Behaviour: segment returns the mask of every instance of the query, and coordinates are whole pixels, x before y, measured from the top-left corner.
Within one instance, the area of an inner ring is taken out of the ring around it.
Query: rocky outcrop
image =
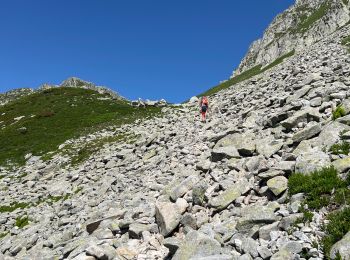
[[[101,94],[107,94],[111,96],[112,98],[117,99],[126,99],[124,98],[114,91],[106,87],[101,86],[97,86],[93,83],[85,81],[81,79],[75,77],[71,77],[63,81],[60,85],[60,87],[75,87],[93,90],[96,91]]]
[[[93,83],[85,81],[81,79],[75,77],[71,77],[62,82],[61,85],[46,84],[48,83],[43,84],[36,89],[28,88],[24,88],[16,89],[6,92],[2,94],[0,92],[0,106],[4,105],[21,97],[47,90],[54,88],[61,87],[73,87],[93,90],[101,94],[108,95],[113,99],[120,100],[126,100],[126,99],[113,90],[103,86],[97,86]],[[165,102],[161,101],[160,103],[162,104]]]
[[[21,89],[17,89],[6,92],[2,94],[0,92],[0,106],[3,105],[7,104],[7,103],[17,99],[18,98],[32,94],[34,91],[33,89],[27,88],[19,88]]]
[[[335,32],[350,21],[349,1],[340,0],[297,0],[295,4],[276,17],[267,29],[266,29],[262,38],[252,43],[245,57],[241,62],[234,75],[239,74],[244,71],[257,65],[266,65],[272,62],[281,56],[295,50],[298,52],[331,34]]]

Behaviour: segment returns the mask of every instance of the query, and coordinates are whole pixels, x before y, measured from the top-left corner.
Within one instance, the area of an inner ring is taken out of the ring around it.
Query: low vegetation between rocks
[[[341,105],[339,106],[337,106],[332,115],[332,119],[335,120],[346,115],[346,112],[343,106]]]
[[[326,208],[329,213],[327,217],[327,222],[323,228],[325,232],[324,238],[322,240],[322,245],[327,259],[333,259],[330,255],[332,246],[342,239],[350,230],[350,208],[348,207],[350,204],[350,173],[345,180],[341,179],[337,171],[334,167],[326,167],[307,175],[300,173],[292,174],[288,181],[289,194],[294,195],[302,192],[305,196],[305,199],[302,203],[301,207],[304,214],[303,220],[311,221],[313,216],[312,211],[320,210],[322,208]]]

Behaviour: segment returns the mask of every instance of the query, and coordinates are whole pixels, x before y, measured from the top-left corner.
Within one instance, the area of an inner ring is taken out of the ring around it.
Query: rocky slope
[[[318,242],[324,234],[321,228],[327,214],[325,209],[314,213],[311,223],[292,224],[302,216],[299,207],[303,196],[299,194],[287,199],[287,179],[294,170],[307,173],[314,169],[333,164],[343,174],[350,168],[348,157],[331,155],[327,148],[340,140],[340,135],[350,136],[350,117],[346,116],[332,121],[332,112],[339,103],[350,113],[350,58],[347,49],[339,42],[350,33],[350,27],[346,26],[270,70],[218,93],[210,98],[211,110],[209,121],[205,124],[199,121],[196,97],[184,105],[163,108],[164,116],[123,126],[113,131],[106,130],[93,136],[115,136],[120,134],[136,136],[136,141],[106,144],[102,150],[77,167],[64,166],[69,159],[58,154],[46,163],[38,157],[31,157],[25,166],[14,171],[2,169],[0,184],[1,203],[0,230],[4,236],[0,243],[0,258],[7,259],[215,259],[324,259],[324,253]],[[332,250],[333,258],[338,250],[346,260],[349,255],[349,244],[346,238]],[[92,136],[67,142],[72,146],[89,140]]]
[[[294,50],[298,51],[302,50],[306,47],[311,45],[336,31],[338,29],[346,24],[350,21],[350,5],[349,1],[343,0],[297,0],[295,4],[281,14],[277,16],[265,31],[262,38],[252,43],[247,54],[238,67],[235,74],[239,74],[244,71],[257,65],[265,65],[273,61],[279,57]]]

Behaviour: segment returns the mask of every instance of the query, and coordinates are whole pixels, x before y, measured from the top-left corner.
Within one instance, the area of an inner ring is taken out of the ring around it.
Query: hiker
[[[209,103],[208,102],[208,98],[206,96],[202,96],[204,97],[201,97],[200,101],[200,105],[201,119],[202,122],[206,122],[206,114],[208,111],[208,107]]]

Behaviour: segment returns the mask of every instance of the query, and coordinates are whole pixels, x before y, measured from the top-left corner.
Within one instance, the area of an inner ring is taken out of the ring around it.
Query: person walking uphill
[[[202,122],[206,122],[206,114],[208,111],[209,105],[208,98],[206,96],[202,96],[204,97],[201,97],[200,101],[200,105],[201,119]]]

